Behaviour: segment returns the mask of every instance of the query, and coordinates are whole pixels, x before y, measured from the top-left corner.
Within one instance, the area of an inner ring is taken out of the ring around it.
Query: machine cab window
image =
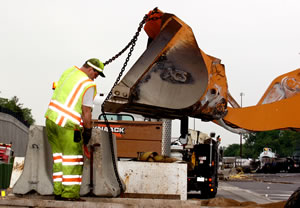
[[[134,117],[132,115],[128,114],[106,114],[107,120],[110,121],[134,121]],[[104,117],[102,113],[101,115],[99,115],[98,119],[100,120],[104,120]]]

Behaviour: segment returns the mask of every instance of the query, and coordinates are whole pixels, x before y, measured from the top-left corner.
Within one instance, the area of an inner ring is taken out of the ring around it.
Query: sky
[[[230,0],[191,1],[168,0],[154,1],[130,0],[126,1],[72,0],[0,0],[0,60],[1,66],[0,73],[0,97],[9,98],[17,96],[24,107],[32,109],[32,113],[37,125],[44,125],[44,115],[52,94],[52,82],[57,81],[64,70],[75,65],[80,67],[87,59],[94,57],[98,58],[104,62],[124,48],[134,35],[139,24],[146,13],[156,7],[165,12],[174,14],[191,27],[193,31],[199,47],[206,53],[220,59],[225,66],[229,90],[232,96],[240,103],[241,99],[240,92],[244,94],[242,101],[243,106],[251,106],[257,103],[273,79],[282,74],[300,68],[300,0]],[[214,132],[222,137],[222,146],[240,142],[239,135],[231,133],[211,122],[202,122],[198,119],[190,119],[189,127],[207,133]],[[121,69],[126,57],[126,53],[117,60],[106,67],[104,71],[106,75],[105,79],[98,77],[96,81],[98,92],[108,93]],[[148,36],[142,30],[126,71],[128,71],[145,49]],[[179,136],[179,122],[174,120],[172,128],[172,137]]]

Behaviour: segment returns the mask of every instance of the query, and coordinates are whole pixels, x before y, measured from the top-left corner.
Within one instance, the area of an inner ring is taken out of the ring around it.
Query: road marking
[[[273,201],[283,201],[288,199],[291,195],[292,194],[288,195],[290,194],[264,194],[266,195],[262,194],[260,195],[264,197],[265,197]]]
[[[253,201],[259,204],[274,202],[270,198],[252,191],[246,189],[242,189],[236,186],[231,185],[225,182],[219,184],[219,195],[221,194],[220,192],[223,191],[228,192],[232,195],[230,196],[235,196],[233,199],[240,201]],[[252,197],[249,197],[250,196]]]
[[[291,196],[292,192],[291,194],[271,194],[269,195],[276,196],[280,196],[287,197]]]

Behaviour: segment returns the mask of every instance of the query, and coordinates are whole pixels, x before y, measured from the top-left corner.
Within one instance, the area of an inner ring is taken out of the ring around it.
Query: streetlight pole
[[[195,129],[195,117],[194,119],[194,131]]]
[[[242,133],[240,133],[240,157],[242,160]],[[246,95],[242,92],[240,93],[241,99],[241,109],[242,107],[242,96]]]

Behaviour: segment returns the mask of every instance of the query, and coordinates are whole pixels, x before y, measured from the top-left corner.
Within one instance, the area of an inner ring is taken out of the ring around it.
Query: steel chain
[[[157,17],[147,18],[150,17],[146,14],[141,22],[140,21],[139,27],[135,35],[129,43],[118,53],[114,56],[108,60],[104,62],[104,66],[108,65],[109,64],[116,59],[126,51],[130,46],[130,45],[135,44],[136,41],[140,31],[141,31],[141,27],[145,24],[146,21],[151,21],[151,20],[155,21],[156,20],[161,19],[161,17]],[[157,8],[154,8],[151,14],[151,15],[157,13],[158,13]]]
[[[110,143],[110,147],[112,155],[112,160],[114,171],[118,184],[120,188],[121,195],[124,191],[122,183],[117,170],[117,166],[115,158],[114,149],[114,147],[112,133],[108,120],[104,111],[104,106],[108,99],[111,97],[113,88],[118,84],[128,63],[134,49],[137,40],[141,30],[143,26],[146,22],[147,21],[161,19],[156,17],[152,18],[147,18],[150,17],[146,14],[143,19],[139,24],[137,31],[132,39],[120,52],[104,63],[104,65],[106,65],[110,63],[116,59],[122,54],[130,47],[130,50],[118,76],[114,84],[106,98],[102,104],[101,107],[102,114],[104,118],[108,131]],[[156,7],[151,14],[157,13]]]

